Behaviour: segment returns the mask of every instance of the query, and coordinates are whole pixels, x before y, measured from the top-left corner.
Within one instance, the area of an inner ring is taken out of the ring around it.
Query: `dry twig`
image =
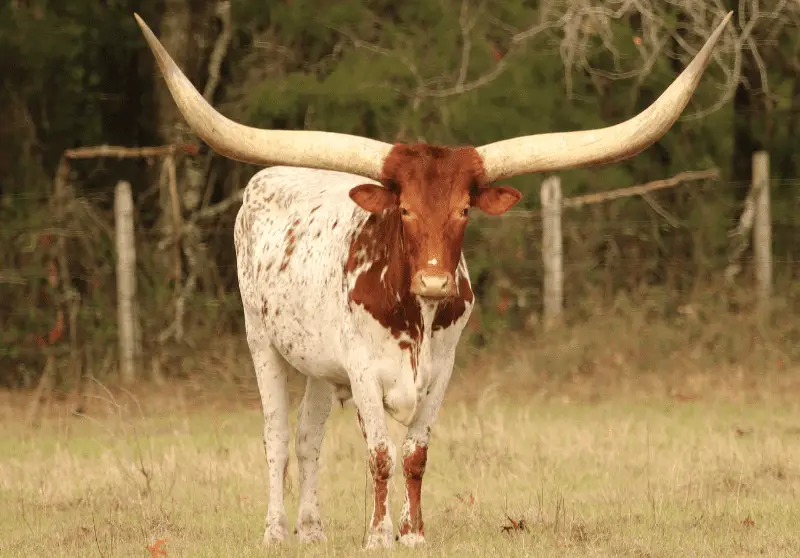
[[[505,533],[519,532],[523,532],[527,531],[526,523],[524,518],[520,518],[519,520],[514,520],[509,516],[507,516],[508,524],[501,527],[501,531]]]

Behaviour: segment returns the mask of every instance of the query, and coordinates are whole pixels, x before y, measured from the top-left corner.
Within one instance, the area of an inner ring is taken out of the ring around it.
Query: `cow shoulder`
[[[369,216],[351,238],[345,270],[349,280],[348,300],[350,304],[360,306],[397,339],[406,337],[416,344],[421,338],[423,328],[421,308],[415,296],[409,292],[409,279],[399,238],[401,223],[397,216],[373,215]]]

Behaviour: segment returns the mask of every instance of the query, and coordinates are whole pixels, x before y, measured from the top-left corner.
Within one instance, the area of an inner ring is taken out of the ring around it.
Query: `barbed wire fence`
[[[490,302],[493,311],[504,313],[514,308],[524,322],[550,329],[564,322],[564,313],[587,316],[584,301],[613,300],[616,292],[657,286],[672,294],[670,305],[677,308],[701,287],[712,287],[731,309],[744,305],[768,317],[775,288],[783,304],[791,293],[792,279],[800,275],[800,253],[791,247],[800,227],[800,197],[782,198],[777,216],[771,213],[770,192],[778,189],[785,192],[800,186],[798,179],[770,179],[768,153],[759,151],[753,155],[753,179],[747,182],[722,181],[717,169],[682,172],[669,178],[603,192],[566,198],[561,191],[569,189],[558,175],[543,179],[540,190],[541,209],[510,211],[502,217],[482,218],[478,226],[483,241],[488,243],[491,257],[474,267],[473,260],[481,260],[480,254],[467,245],[472,274],[482,263],[496,278],[497,291]],[[512,230],[518,237],[510,252],[517,252],[512,258],[499,258],[503,244],[513,239]],[[772,245],[789,247],[773,255]],[[774,285],[776,276],[781,285]]]
[[[677,221],[650,196],[652,192],[677,186],[686,182],[702,180],[719,180],[718,168],[703,171],[690,171],[681,173],[671,178],[605,192],[563,199],[561,188],[561,181],[557,175],[544,180],[541,189],[543,236],[542,242],[544,318],[545,327],[549,328],[560,322],[563,310],[563,244],[562,211],[607,202],[633,196],[640,196],[649,206],[672,226],[678,226]],[[772,287],[772,265],[770,197],[768,157],[767,152],[756,152],[753,157],[753,179],[745,203],[745,207],[735,229],[730,232],[736,241],[724,274],[726,281],[731,284],[741,269],[740,259],[747,248],[751,231],[753,228],[754,261],[756,272],[758,301],[762,310],[768,306]]]

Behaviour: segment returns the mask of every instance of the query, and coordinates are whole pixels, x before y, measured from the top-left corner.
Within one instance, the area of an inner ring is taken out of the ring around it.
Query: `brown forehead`
[[[470,193],[470,188],[485,185],[485,175],[482,159],[475,149],[470,147],[454,148],[426,145],[396,145],[388,156],[384,164],[382,181],[385,186],[398,188],[402,198],[422,201],[447,200],[453,202],[460,201]]]

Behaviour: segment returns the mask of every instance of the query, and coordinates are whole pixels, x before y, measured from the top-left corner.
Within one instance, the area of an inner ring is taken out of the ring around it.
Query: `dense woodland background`
[[[596,349],[616,337],[621,344],[643,328],[658,327],[661,341],[639,349],[640,366],[695,349],[716,362],[734,363],[753,357],[755,345],[770,349],[768,368],[800,360],[800,99],[800,3],[793,0],[409,0],[405,1],[301,0],[219,2],[191,0],[7,0],[0,11],[0,386],[33,386],[50,356],[61,384],[69,385],[81,373],[102,377],[114,369],[116,329],[113,193],[117,181],[129,180],[134,191],[143,369],[157,368],[168,376],[195,373],[181,356],[210,347],[225,336],[241,339],[234,351],[244,350],[232,238],[238,196],[256,168],[219,158],[191,134],[173,103],[132,15],[137,10],[193,82],[226,116],[259,127],[341,131],[391,141],[478,145],[517,135],[601,127],[629,118],[653,102],[684,67],[728,9],[736,12],[685,115],[659,143],[633,159],[613,166],[562,173],[564,196],[603,191],[672,176],[682,171],[719,168],[720,179],[691,183],[654,194],[568,211],[564,216],[566,335],[580,327]],[[465,247],[481,305],[464,343],[487,351],[498,345],[499,333],[516,336],[517,347],[546,341],[541,330],[541,223],[536,216],[519,213],[501,218],[475,217]],[[734,229],[751,181],[751,156],[757,149],[770,152],[775,287],[773,307],[766,319],[753,317],[751,255],[747,250],[735,285],[722,284]],[[53,180],[65,149],[105,144],[131,146],[187,145],[175,159],[180,199],[180,262],[175,262],[173,215],[163,157],[125,159],[93,158],[70,163],[67,193],[55,198]],[[537,210],[542,175],[509,180],[527,195],[520,209]],[[573,365],[585,371],[589,356]]]

